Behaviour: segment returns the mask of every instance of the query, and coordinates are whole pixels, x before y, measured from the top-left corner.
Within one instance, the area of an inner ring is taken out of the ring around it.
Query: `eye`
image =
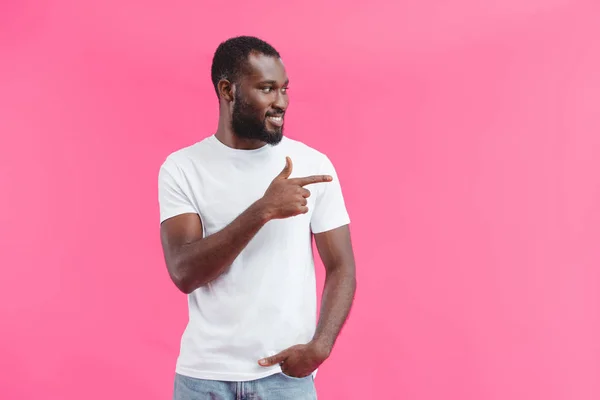
[[[270,93],[272,89],[271,87],[264,87],[260,90],[264,93]]]
[[[287,93],[287,92],[289,88],[288,87],[284,87],[283,89],[282,87],[282,93]]]

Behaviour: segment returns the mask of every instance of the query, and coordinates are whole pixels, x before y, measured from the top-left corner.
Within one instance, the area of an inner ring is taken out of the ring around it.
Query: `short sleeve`
[[[175,216],[186,213],[198,213],[190,200],[190,199],[181,186],[181,179],[178,181],[175,177],[181,177],[181,173],[177,166],[167,160],[160,168],[158,176],[158,195],[160,215],[160,222]]]
[[[320,185],[311,219],[311,229],[314,234],[319,233],[334,229],[350,223],[350,219],[346,207],[342,192],[341,186],[335,169],[328,157],[324,159],[319,174],[324,174],[331,175],[334,181],[330,182],[317,184]]]

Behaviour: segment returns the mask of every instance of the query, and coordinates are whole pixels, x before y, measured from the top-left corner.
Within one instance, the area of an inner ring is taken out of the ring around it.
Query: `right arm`
[[[163,251],[169,275],[178,289],[187,294],[219,277],[227,269],[255,235],[269,220],[285,218],[308,212],[307,199],[310,195],[310,191],[304,188],[305,185],[332,181],[332,176],[316,176],[288,179],[292,170],[292,162],[288,156],[284,169],[271,183],[264,195],[223,229],[205,238],[199,216],[195,213],[187,212],[165,219],[160,228]],[[177,201],[185,201],[180,196]]]
[[[178,289],[187,294],[215,279],[225,271],[261,228],[268,221],[267,214],[258,202],[252,205],[222,230],[203,239],[202,226],[199,215],[190,213],[182,214],[166,220],[161,224],[161,241],[168,271],[171,278]]]

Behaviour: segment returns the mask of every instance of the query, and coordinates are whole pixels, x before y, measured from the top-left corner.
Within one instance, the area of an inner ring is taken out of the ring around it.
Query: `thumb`
[[[262,359],[258,361],[259,365],[264,366],[269,366],[276,365],[284,361],[287,357],[287,351],[285,350],[273,356]]]
[[[285,179],[286,179],[291,175],[292,169],[293,168],[292,161],[290,157],[286,157],[286,164],[283,170],[282,170],[278,176],[278,178]]]

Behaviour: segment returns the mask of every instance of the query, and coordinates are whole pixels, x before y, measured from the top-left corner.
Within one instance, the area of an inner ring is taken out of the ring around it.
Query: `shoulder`
[[[200,141],[173,151],[167,155],[162,161],[160,168],[161,172],[166,171],[172,173],[178,170],[184,170],[201,160],[204,160],[209,153],[210,155],[209,144],[210,137]]]
[[[286,137],[284,144],[284,149],[294,160],[294,157],[299,158],[307,162],[316,167],[320,167],[331,163],[328,157],[325,153],[298,140],[293,139]]]
[[[337,180],[338,174],[330,156],[323,151],[317,149],[297,140],[287,138],[286,143],[289,147],[285,149],[286,153],[292,157],[292,161],[294,162],[294,157],[302,161],[309,169],[306,173],[313,174],[321,174],[332,175]],[[294,163],[295,166],[298,163]]]

